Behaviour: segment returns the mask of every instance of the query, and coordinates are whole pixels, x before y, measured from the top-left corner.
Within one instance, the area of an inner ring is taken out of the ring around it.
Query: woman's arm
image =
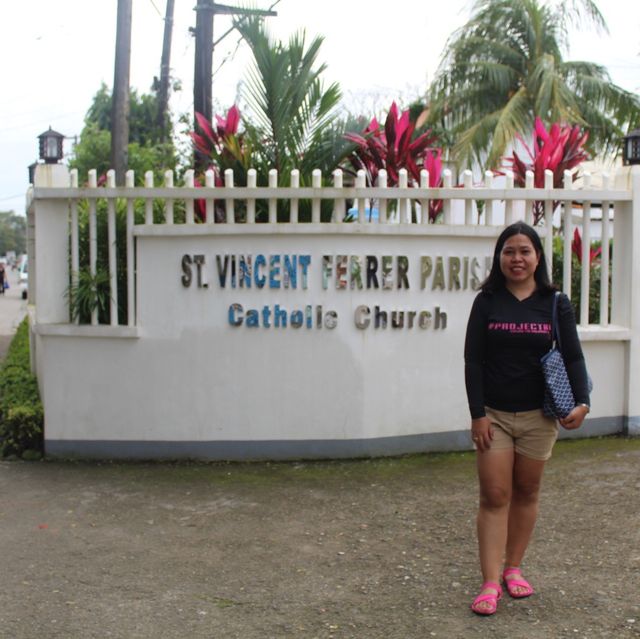
[[[488,306],[486,295],[479,294],[475,299],[468,319],[464,349],[465,369],[465,381],[468,403],[472,419],[485,417],[484,384],[484,373],[483,369],[486,346],[486,333]]]
[[[582,348],[579,340],[574,312],[570,301],[566,295],[562,294],[558,300],[558,315],[557,319],[561,343],[561,350],[576,403],[590,404],[587,370]]]
[[[564,428],[573,429],[579,428],[590,409],[590,402],[587,371],[584,357],[578,335],[574,312],[570,301],[566,295],[560,295],[558,302],[558,327],[560,335],[562,353],[573,394],[577,405],[565,418],[558,421]]]

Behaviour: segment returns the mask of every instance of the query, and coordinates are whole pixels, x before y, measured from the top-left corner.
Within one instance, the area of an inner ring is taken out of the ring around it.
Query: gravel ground
[[[480,583],[475,546],[476,479],[473,453],[417,456],[369,461],[260,464],[139,464],[64,462],[0,462],[0,550],[4,565],[0,589],[0,636],[10,638],[285,638],[338,638],[389,639],[481,637],[622,639],[640,636],[640,440],[610,438],[559,442],[546,471],[540,518],[525,569],[538,593],[526,600],[503,599],[494,618],[479,618],[468,607]]]

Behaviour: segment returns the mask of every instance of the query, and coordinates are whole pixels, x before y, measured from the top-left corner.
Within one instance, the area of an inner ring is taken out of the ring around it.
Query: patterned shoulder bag
[[[558,328],[557,313],[558,300],[561,293],[557,291],[554,295],[552,311],[552,347],[541,359],[541,363],[545,385],[545,392],[543,406],[543,412],[547,417],[564,418],[572,411],[576,404],[567,373],[561,350],[560,335]]]

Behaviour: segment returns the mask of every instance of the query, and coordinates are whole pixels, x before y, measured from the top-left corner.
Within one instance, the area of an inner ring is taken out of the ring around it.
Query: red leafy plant
[[[563,184],[565,171],[572,171],[573,180],[577,179],[577,167],[584,161],[590,158],[584,146],[588,139],[588,132],[583,132],[577,124],[573,126],[554,123],[547,129],[540,118],[536,116],[533,135],[533,146],[529,146],[520,135],[516,136],[529,157],[529,162],[525,162],[514,149],[510,157],[505,158],[508,168],[513,171],[515,186],[524,187],[527,171],[532,171],[534,175],[534,188],[544,188],[545,170],[553,171],[553,188],[561,188]],[[533,205],[534,224],[538,224],[544,215],[544,201],[535,201]],[[558,203],[554,201],[554,210]]]
[[[442,171],[442,149],[432,147],[437,138],[430,129],[414,138],[415,124],[410,118],[409,109],[400,113],[394,100],[390,108],[383,127],[374,117],[361,133],[347,133],[344,137],[357,145],[349,159],[352,168],[345,168],[346,172],[355,175],[358,170],[364,170],[368,186],[376,185],[380,169],[387,170],[387,185],[391,187],[398,185],[400,170],[404,168],[408,173],[410,186],[418,186],[420,181],[420,172],[423,168],[429,171],[429,187],[441,187]],[[429,200],[429,220],[434,221],[442,209],[442,200]]]
[[[571,244],[572,252],[577,258],[579,263],[582,264],[582,239],[580,234],[578,228],[574,228],[574,236]],[[590,245],[589,258],[589,265],[593,264],[593,261],[599,258],[602,252],[602,246],[595,247]]]
[[[215,130],[201,113],[196,112],[195,117],[201,133],[194,131],[190,133],[195,149],[205,158],[210,159],[213,163],[213,168],[221,168],[230,162],[243,159],[242,147],[243,137],[238,131],[240,120],[240,111],[234,104],[228,111],[226,117],[215,115],[217,125]]]
[[[244,134],[239,132],[239,128],[241,116],[237,106],[233,105],[227,112],[226,117],[215,115],[216,125],[215,129],[201,113],[196,112],[195,117],[200,133],[191,130],[190,135],[195,149],[209,169],[213,170],[215,186],[224,186],[224,172],[228,169],[232,169],[236,177],[242,180],[246,178],[246,172],[250,166],[252,154],[250,146]],[[196,212],[201,219],[205,219],[206,211],[205,200],[195,200]],[[222,221],[224,217],[224,202],[216,202],[215,216],[218,221]],[[203,177],[195,178],[194,184],[198,187],[203,186]]]

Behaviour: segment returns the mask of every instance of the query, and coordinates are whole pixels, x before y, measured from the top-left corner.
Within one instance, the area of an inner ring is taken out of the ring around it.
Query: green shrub
[[[26,451],[42,450],[43,420],[43,412],[40,404],[36,407],[20,405],[8,409],[3,416],[3,439],[2,446],[4,455],[18,455],[22,456]]]
[[[36,459],[41,457],[43,449],[43,428],[44,416],[36,379],[30,371],[29,332],[28,321],[26,317],[19,326],[0,370],[0,454],[5,457],[14,455],[29,459]]]

